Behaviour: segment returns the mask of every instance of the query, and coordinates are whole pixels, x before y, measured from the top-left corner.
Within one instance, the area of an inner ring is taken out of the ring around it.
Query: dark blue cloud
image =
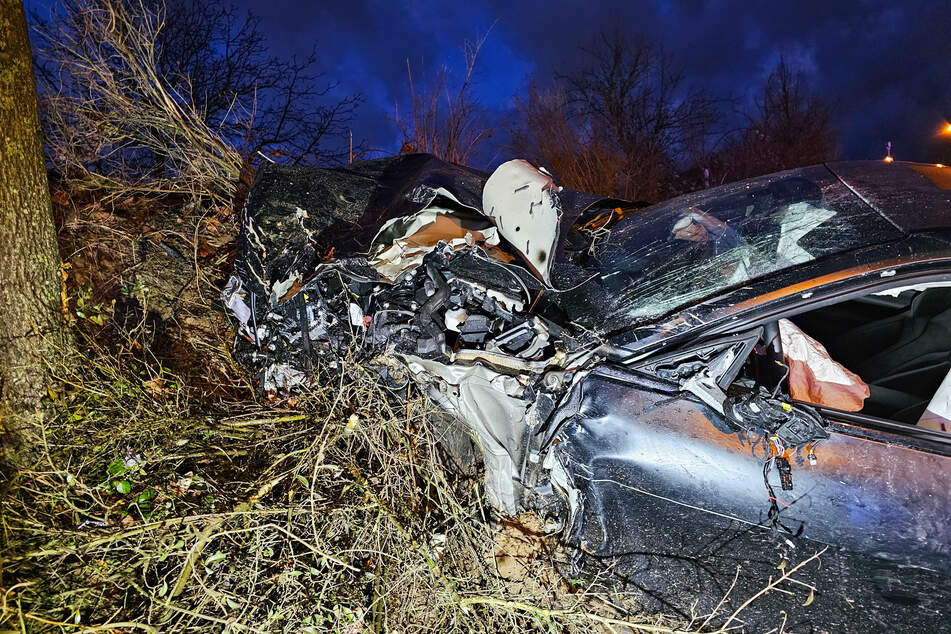
[[[530,75],[541,83],[556,74],[576,68],[582,58],[579,49],[605,31],[635,38],[647,37],[662,45],[683,68],[688,81],[741,108],[750,104],[762,82],[781,55],[803,72],[813,87],[835,105],[845,158],[875,158],[883,155],[885,142],[892,141],[898,158],[925,159],[943,141],[934,137],[939,124],[951,117],[951,5],[923,0],[809,0],[751,3],[746,0],[658,0],[550,1],[472,0],[466,3],[425,0],[394,2],[359,0],[309,3],[290,0],[237,0],[239,5],[260,15],[276,53],[305,55],[316,46],[322,71],[339,83],[336,94],[363,93],[366,101],[353,122],[355,138],[366,140],[368,146],[390,152],[399,148],[399,132],[391,120],[398,106],[408,105],[406,63],[409,58],[417,84],[425,85],[444,66],[457,78],[463,73],[463,43],[489,32],[480,60],[475,95],[494,114],[502,118]],[[45,5],[52,0],[28,0],[27,5]]]
[[[419,78],[445,64],[459,74],[462,64],[461,43],[481,35],[494,22],[482,56],[477,94],[484,105],[503,112],[530,74],[540,81],[579,65],[579,49],[604,31],[653,39],[673,55],[693,84],[704,87],[719,98],[736,100],[741,108],[750,104],[760,85],[782,55],[805,74],[811,85],[835,104],[845,158],[872,158],[881,156],[889,139],[900,158],[924,159],[935,142],[934,130],[951,115],[951,10],[947,4],[911,0],[904,2],[863,0],[748,3],[740,0],[631,2],[625,1],[584,2],[480,0],[462,5],[424,1],[400,4],[353,2],[324,5],[319,11],[302,7],[267,13],[267,21],[276,34],[307,31],[306,44],[316,42],[331,75],[338,60],[363,59],[361,72],[339,77],[349,89],[366,91],[370,110],[359,117],[385,146],[387,134],[396,138],[378,118],[406,99],[405,60],[410,57]]]

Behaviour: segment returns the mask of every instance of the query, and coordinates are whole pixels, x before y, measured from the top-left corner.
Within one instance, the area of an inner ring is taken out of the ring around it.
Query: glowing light
[[[945,167],[945,165],[941,163],[937,163],[936,166],[936,167],[941,168]]]
[[[948,123],[945,128],[944,131],[945,133],[950,134],[951,134],[951,123]]]
[[[888,163],[892,163],[894,160],[895,159],[891,156],[889,155],[883,158],[884,162]]]

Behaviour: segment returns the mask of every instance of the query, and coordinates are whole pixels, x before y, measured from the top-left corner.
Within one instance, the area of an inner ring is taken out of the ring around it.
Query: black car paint
[[[649,607],[686,609],[695,600],[712,610],[736,573],[723,560],[745,562],[748,574],[764,582],[783,558],[798,559],[831,545],[822,563],[838,571],[837,578],[816,577],[815,607],[799,625],[832,631],[861,631],[901,620],[918,631],[944,631],[950,628],[947,614],[951,591],[951,502],[946,478],[951,471],[951,435],[939,432],[913,435],[910,426],[847,424],[848,415],[825,410],[831,436],[816,449],[817,465],[809,465],[800,447],[793,461],[793,491],[780,501],[780,523],[768,521],[769,495],[763,481],[764,442],[738,431],[720,414],[691,396],[658,386],[650,390],[641,378],[627,379],[620,363],[612,372],[596,369],[577,387],[578,411],[564,422],[552,445],[579,487],[584,508],[570,534],[591,572],[607,561],[624,582],[647,592]],[[625,343],[640,364],[688,345],[887,285],[951,279],[951,254],[944,239],[918,236],[901,241],[901,249],[879,247],[817,263],[803,271],[787,272],[734,293],[725,301],[708,301],[648,333],[641,329]],[[756,607],[753,622],[764,626],[783,602],[774,597]],[[858,266],[863,272],[818,286],[802,285],[808,280]],[[757,302],[768,290],[791,286],[807,289]],[[668,574],[678,569],[687,583],[670,585]],[[915,253],[896,265],[895,252]]]
[[[951,171],[948,167],[931,164],[911,163],[887,163],[879,161],[861,161],[832,163],[828,165],[829,169],[860,198],[906,233],[919,233],[930,230],[943,230],[948,228],[951,203]]]

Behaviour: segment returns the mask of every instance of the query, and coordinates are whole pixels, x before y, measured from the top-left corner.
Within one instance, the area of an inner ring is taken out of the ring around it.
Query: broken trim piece
[[[534,273],[550,287],[555,250],[559,236],[562,212],[557,193],[560,189],[555,184],[551,176],[534,167],[528,161],[518,159],[507,162],[498,167],[486,182],[483,191],[483,211],[493,219],[500,233],[520,254]]]

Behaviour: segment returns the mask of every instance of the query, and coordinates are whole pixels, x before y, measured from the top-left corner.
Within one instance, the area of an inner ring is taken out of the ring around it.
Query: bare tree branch
[[[686,156],[706,150],[707,140],[719,118],[716,103],[701,91],[690,89],[684,85],[683,76],[666,53],[648,41],[602,34],[592,47],[582,49],[587,62],[579,71],[558,77],[556,89],[546,94],[532,87],[527,100],[518,100],[517,109],[520,116],[512,135],[512,149],[554,170],[560,181],[573,187],[634,200],[658,200],[677,192],[678,165]],[[561,149],[549,141],[546,136],[568,145]]]
[[[236,9],[217,0],[64,0],[53,17],[34,26],[39,39],[38,68],[50,162],[69,178],[88,187],[136,191],[209,193],[223,200],[230,199],[244,164],[253,164],[260,153],[298,163],[340,163],[347,159],[342,140],[359,96],[333,100],[330,95],[336,87],[315,72],[315,53],[302,60],[283,60],[268,53],[258,18],[250,13],[241,18]]]
[[[464,43],[465,74],[457,89],[450,89],[449,73],[446,68],[441,69],[428,89],[421,93],[417,93],[410,62],[407,58],[407,80],[409,84],[412,116],[407,122],[400,117],[398,106],[392,119],[404,137],[401,152],[427,152],[453,163],[468,164],[482,143],[494,133],[485,121],[484,114],[471,93],[478,57],[492,27],[477,41]]]
[[[832,126],[833,110],[826,100],[810,91],[802,74],[793,71],[782,58],[767,79],[751,113],[745,115],[746,127],[737,133],[718,158],[727,179],[733,180],[801,166],[821,163],[835,158],[838,152],[837,135]]]

